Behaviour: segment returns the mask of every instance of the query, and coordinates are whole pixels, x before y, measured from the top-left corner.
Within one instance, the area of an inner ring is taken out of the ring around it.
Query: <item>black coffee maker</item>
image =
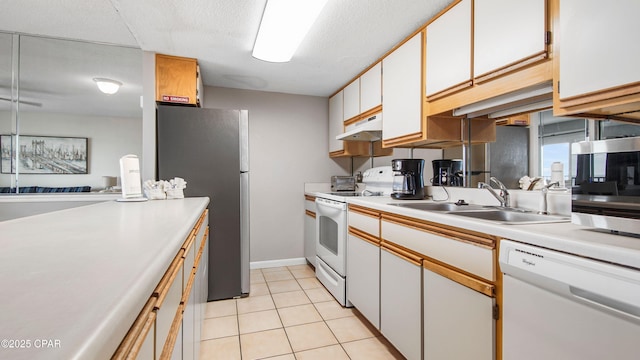
[[[424,190],[424,184],[423,177],[425,160],[421,159],[393,159],[391,162],[392,169],[394,172],[393,191],[390,196],[395,199],[410,200],[410,199],[417,200],[424,199],[425,195]]]
[[[463,186],[463,179],[462,160],[456,159],[440,159],[432,161],[434,178],[432,180],[432,185],[447,186]]]

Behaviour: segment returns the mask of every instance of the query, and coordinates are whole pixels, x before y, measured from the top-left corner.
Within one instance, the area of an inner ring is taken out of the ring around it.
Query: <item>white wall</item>
[[[88,137],[88,174],[49,175],[45,174],[19,174],[19,187],[36,186],[61,187],[72,186],[90,186],[95,190],[103,187],[102,176],[119,176],[119,159],[122,155],[131,154],[141,155],[142,122],[140,118],[120,118],[88,116],[69,114],[30,112],[20,112],[20,133],[24,135],[73,137]],[[10,182],[3,179],[2,184]],[[10,175],[1,175],[5,178]]]
[[[296,258],[303,258],[304,182],[329,182],[331,175],[346,174],[347,160],[334,161],[328,157],[328,98],[213,87],[205,87],[205,102],[207,108],[242,109],[249,110],[250,195],[250,229],[251,233],[250,262]]]

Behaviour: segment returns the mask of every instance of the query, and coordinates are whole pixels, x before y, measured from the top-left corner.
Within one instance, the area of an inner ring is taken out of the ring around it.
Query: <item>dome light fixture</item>
[[[252,56],[258,59],[270,62],[288,62],[291,58],[326,4],[328,0],[268,0],[264,11],[254,46]]]
[[[93,78],[93,80],[97,85],[100,91],[106,94],[115,94],[123,84],[120,82],[115,80],[104,78]]]

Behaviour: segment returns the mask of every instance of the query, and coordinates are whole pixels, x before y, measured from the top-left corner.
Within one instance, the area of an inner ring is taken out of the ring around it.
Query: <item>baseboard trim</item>
[[[302,257],[303,258],[296,258],[262,261],[250,262],[250,269],[256,269],[286,266],[303,265],[307,264],[306,258]]]

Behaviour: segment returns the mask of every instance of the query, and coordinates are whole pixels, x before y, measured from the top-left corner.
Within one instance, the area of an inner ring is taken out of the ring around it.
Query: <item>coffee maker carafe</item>
[[[395,199],[401,199],[405,200],[412,199],[425,199],[423,178],[425,160],[421,159],[393,159],[391,162],[392,169],[394,172],[393,191],[390,196]]]

